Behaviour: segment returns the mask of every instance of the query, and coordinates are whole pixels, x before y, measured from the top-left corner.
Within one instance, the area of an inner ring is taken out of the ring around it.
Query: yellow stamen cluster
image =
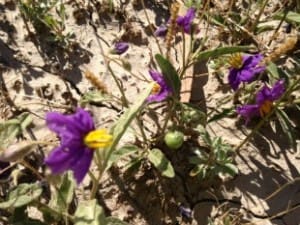
[[[273,106],[273,102],[268,100],[267,100],[260,106],[259,110],[261,118],[262,117],[266,116],[269,112],[270,113],[271,110]]]
[[[84,141],[85,145],[92,149],[102,148],[110,146],[113,138],[112,135],[108,134],[107,130],[103,129],[99,129],[101,130],[94,130],[90,132],[84,137]]]
[[[160,92],[161,88],[161,87],[158,83],[154,83],[153,88],[152,86],[151,94],[158,94]]]
[[[239,53],[235,53],[237,54],[233,54],[228,58],[228,62],[233,68],[238,69],[242,67],[243,65],[243,59],[241,54]]]

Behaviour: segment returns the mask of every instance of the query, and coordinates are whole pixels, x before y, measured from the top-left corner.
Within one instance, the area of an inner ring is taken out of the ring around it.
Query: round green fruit
[[[184,141],[184,134],[182,132],[178,131],[171,131],[167,133],[166,134],[164,138],[165,144],[171,149],[177,149],[181,147]]]

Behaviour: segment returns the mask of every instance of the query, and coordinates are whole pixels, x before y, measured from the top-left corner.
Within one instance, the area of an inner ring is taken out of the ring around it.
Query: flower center
[[[158,83],[154,83],[154,85],[153,85],[151,93],[154,95],[159,93],[161,89],[161,87]]]
[[[99,129],[101,130],[94,130],[88,133],[84,138],[84,142],[86,146],[92,149],[102,148],[107,147],[112,144],[112,135],[108,134],[107,130],[103,129]]]
[[[232,67],[236,69],[240,69],[243,65],[243,59],[241,54],[239,53],[235,53],[237,54],[233,54],[229,57],[228,62]]]
[[[264,103],[260,106],[259,110],[261,117],[263,117],[268,114],[271,110],[273,106],[273,102],[268,100],[264,101]]]

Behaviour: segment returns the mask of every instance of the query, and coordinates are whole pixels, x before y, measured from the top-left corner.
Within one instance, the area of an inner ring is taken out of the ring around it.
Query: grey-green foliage
[[[15,189],[10,192],[7,200],[3,202],[0,203],[0,209],[16,208],[28,205],[29,204],[33,201],[37,199],[42,193],[42,189],[40,184],[39,183],[35,183],[31,184],[23,183],[24,184],[19,184]]]
[[[49,41],[54,41],[59,43],[63,46],[68,43],[73,34],[69,33],[64,34],[66,14],[65,13],[65,7],[63,3],[56,0],[43,0],[35,1],[29,0],[27,1],[23,0],[19,0],[19,6],[20,10],[26,19],[30,21],[33,25],[37,32],[37,33],[42,34],[46,32],[50,32],[53,36],[48,36],[47,39]]]
[[[30,117],[29,113],[23,113],[13,119],[0,123],[0,148],[4,149],[5,148],[20,134],[31,124],[32,120],[31,115]],[[1,153],[1,149],[0,151]]]
[[[176,175],[175,174],[173,167],[171,163],[166,157],[160,149],[155,148],[148,152],[148,160],[160,171],[162,175],[166,177],[172,178]]]
[[[231,146],[227,144],[223,141],[221,137],[211,137],[209,133],[206,131],[204,127],[200,126],[197,129],[200,134],[201,138],[205,144],[205,147],[194,148],[194,152],[195,156],[190,157],[190,163],[195,164],[195,166],[190,172],[190,176],[197,176],[201,179],[209,178],[213,178],[222,174],[233,176],[238,173],[237,167],[233,164],[233,160],[231,155],[232,151]]]
[[[95,199],[85,202],[83,201],[81,201],[78,206],[74,216],[74,224],[77,225],[104,225],[106,224],[104,212],[102,208],[97,204],[97,200]]]

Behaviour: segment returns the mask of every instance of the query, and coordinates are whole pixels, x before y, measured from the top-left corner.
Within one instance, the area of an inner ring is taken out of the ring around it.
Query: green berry
[[[181,147],[184,141],[184,134],[182,132],[178,131],[171,131],[167,133],[166,134],[164,138],[165,144],[171,149],[177,149]]]

